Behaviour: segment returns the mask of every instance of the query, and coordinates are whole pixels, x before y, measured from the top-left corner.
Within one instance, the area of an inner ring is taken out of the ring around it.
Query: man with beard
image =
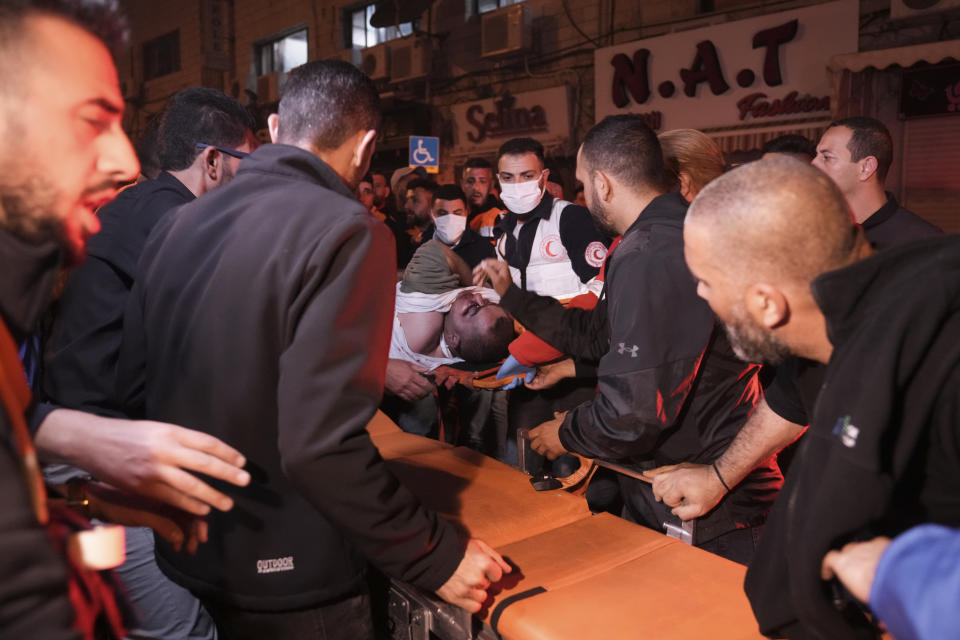
[[[899,205],[892,195],[884,191],[884,182],[892,162],[893,152],[892,140],[885,126],[874,118],[852,117],[831,123],[820,139],[812,165],[827,174],[844,195],[856,222],[862,224],[867,239],[874,248],[881,250],[941,234],[940,230]],[[780,363],[761,403],[730,447],[715,463],[730,488],[740,481],[753,467],[798,439],[809,422],[823,381],[824,369],[820,363],[804,358],[789,356]],[[710,510],[724,495],[726,488],[718,483],[710,466],[687,465],[653,470],[655,492],[682,518],[696,517]]]
[[[372,81],[347,62],[328,60],[307,63],[288,73],[277,113],[267,119],[272,142],[246,157],[232,183],[184,206],[155,230],[145,249],[125,317],[120,376],[126,383],[124,403],[145,409],[146,415],[182,421],[231,442],[245,452],[255,473],[249,490],[232,493],[239,506],[235,518],[211,518],[208,543],[190,558],[158,540],[156,557],[165,573],[200,596],[222,633],[229,637],[298,637],[326,627],[327,637],[362,638],[374,636],[366,576],[367,563],[475,612],[486,598],[486,587],[510,570],[501,557],[479,540],[464,541],[452,524],[423,508],[386,468],[365,430],[381,399],[389,345],[395,283],[389,233],[354,197],[353,190],[369,167],[380,119],[379,98]]]
[[[584,184],[587,204],[598,228],[623,238],[607,264],[605,292],[593,310],[566,309],[557,323],[556,302],[529,294],[511,284],[504,269],[491,260],[482,264],[501,297],[501,304],[538,337],[575,358],[599,360],[597,390],[592,399],[530,431],[532,449],[552,459],[569,450],[585,456],[621,461],[639,471],[670,463],[693,461],[708,464],[731,442],[758,399],[757,367],[738,363],[706,304],[699,299],[682,254],[682,227],[687,204],[678,193],[665,193],[662,152],[656,136],[638,115],[608,117],[589,131],[578,154],[577,176]],[[782,479],[773,463],[757,469],[711,513],[696,521],[693,544],[745,564],[752,557],[758,532]],[[655,500],[648,483],[621,475],[620,480],[627,518],[662,532],[666,524],[680,529],[681,521]]]
[[[88,238],[100,227],[94,211],[114,198],[118,185],[137,177],[137,161],[121,126],[124,105],[108,44],[119,45],[126,32],[114,2],[0,3],[0,66],[5,80],[0,90],[0,131],[10,142],[0,150],[0,383],[3,401],[0,416],[0,483],[4,507],[0,521],[0,628],[5,637],[71,638],[104,624],[103,608],[79,609],[83,595],[92,593],[74,582],[69,600],[65,555],[55,551],[52,540],[65,545],[63,519],[51,521],[36,460],[68,462],[95,474],[100,480],[178,506],[202,517],[213,507],[230,509],[232,500],[185,470],[196,470],[214,479],[243,484],[247,479],[242,455],[214,438],[169,424],[110,419],[58,407],[32,405],[14,345],[31,333],[48,302],[61,268],[81,262]],[[193,546],[203,531],[139,510],[133,495],[120,510],[103,501],[118,492],[102,482],[90,484],[87,496],[79,485],[70,502],[90,507],[93,514],[131,524],[150,524],[177,545]],[[74,579],[83,574],[87,589],[99,589],[96,576],[75,565],[70,574]],[[97,591],[102,606],[113,601],[108,591]],[[36,453],[29,440],[28,426],[36,429]],[[102,635],[110,634],[106,625],[98,627]]]
[[[493,182],[493,167],[488,161],[482,158],[477,157],[468,159],[464,166],[461,178],[460,185],[466,197],[469,208],[469,226],[473,231],[486,238],[493,238],[496,221],[505,211],[492,192]]]
[[[156,134],[157,158],[161,174],[129,188],[97,212],[102,228],[87,244],[87,259],[72,272],[57,307],[56,324],[48,345],[42,385],[47,398],[60,406],[123,418],[121,410],[112,404],[116,383],[115,374],[122,336],[123,314],[134,278],[138,260],[151,230],[177,207],[231,181],[242,158],[249,154],[254,143],[251,117],[237,101],[214,89],[189,88],[174,95],[163,110]],[[152,531],[144,527],[126,529],[127,559],[118,570],[141,616],[134,632],[154,638],[215,637],[214,625],[191,594],[166,579],[156,566]],[[47,469],[46,474],[51,481],[63,481],[78,474],[76,469]]]
[[[955,237],[932,238],[873,253],[863,231],[852,221],[845,200],[835,184],[818,170],[796,160],[777,158],[745,165],[711,183],[694,201],[684,229],[685,259],[698,282],[697,290],[728,327],[742,357],[776,363],[788,352],[827,365],[810,425],[779,500],[775,504],[745,585],[762,632],[774,637],[855,639],[880,636],[867,614],[821,579],[825,554],[850,542],[895,535],[923,521],[956,527],[960,521],[960,450],[957,446],[960,415],[956,389],[960,381],[960,244]]]

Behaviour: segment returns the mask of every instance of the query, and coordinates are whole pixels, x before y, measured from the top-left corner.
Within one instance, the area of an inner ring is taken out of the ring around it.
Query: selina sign
[[[827,66],[832,55],[856,51],[858,32],[858,0],[841,1],[662,36],[595,51],[596,119],[619,113],[659,114],[663,129],[683,128],[716,129],[747,124],[773,124],[779,121],[830,115],[830,86]]]
[[[455,124],[455,143],[453,153],[459,155],[488,152],[496,149],[508,139],[520,136],[534,137],[546,146],[569,142],[571,125],[569,93],[566,85],[543,90],[503,95],[490,99],[451,105]]]

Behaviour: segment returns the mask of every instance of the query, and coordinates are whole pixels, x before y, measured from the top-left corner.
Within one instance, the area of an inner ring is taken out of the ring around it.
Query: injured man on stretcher
[[[500,298],[493,289],[466,285],[472,281],[471,271],[460,257],[439,241],[430,240],[418,249],[397,285],[394,321],[389,358],[410,362],[429,372],[442,366],[465,362],[469,364],[495,364],[507,356],[509,343],[516,337],[513,318],[498,303]]]

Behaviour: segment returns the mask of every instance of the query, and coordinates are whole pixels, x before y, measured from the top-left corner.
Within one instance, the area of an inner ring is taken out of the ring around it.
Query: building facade
[[[960,220],[943,203],[960,197],[960,172],[933,171],[929,154],[920,153],[932,137],[950,142],[941,147],[956,168],[960,152],[960,105],[946,95],[960,97],[960,0],[833,0],[829,1],[695,0],[628,2],[612,0],[421,0],[349,2],[338,0],[174,0],[167,2],[127,1],[134,34],[133,48],[118,65],[128,106],[127,127],[134,139],[172,93],[188,86],[212,86],[236,97],[255,113],[262,128],[275,105],[286,71],[308,60],[339,57],[360,66],[379,86],[386,113],[373,165],[387,171],[407,164],[409,135],[435,136],[440,139],[439,180],[453,180],[468,156],[494,158],[499,145],[507,138],[525,134],[542,140],[548,150],[548,164],[573,197],[575,151],[589,127],[609,113],[645,112],[654,128],[698,127],[716,138],[728,156],[749,158],[768,139],[785,132],[798,132],[815,139],[833,118],[860,113],[881,118],[892,131],[897,152],[888,185],[906,203],[948,230],[960,230]],[[920,106],[902,97],[925,92],[932,83],[941,107]]]

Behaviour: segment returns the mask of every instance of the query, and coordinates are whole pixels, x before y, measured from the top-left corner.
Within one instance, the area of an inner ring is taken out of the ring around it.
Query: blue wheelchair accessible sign
[[[439,173],[439,137],[409,136],[409,164],[410,168],[424,167],[428,173]]]

